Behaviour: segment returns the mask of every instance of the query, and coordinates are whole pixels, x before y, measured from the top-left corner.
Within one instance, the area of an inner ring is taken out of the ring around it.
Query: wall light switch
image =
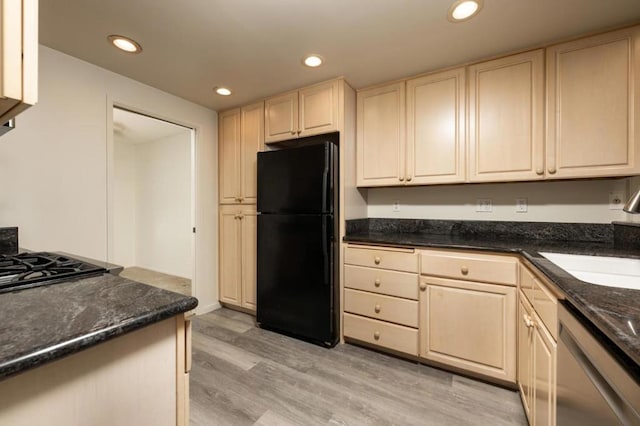
[[[528,210],[528,205],[527,198],[517,198],[516,201],[516,212],[519,213],[526,213]]]
[[[492,199],[477,199],[476,208],[476,212],[482,212],[486,213],[488,212],[492,212]]]
[[[617,192],[613,192],[609,193],[609,209],[612,210],[622,210],[622,209],[624,205],[624,197],[625,199],[623,192],[619,191],[615,191]]]
[[[399,212],[400,210],[400,201],[398,200],[394,200],[392,210],[394,212]]]

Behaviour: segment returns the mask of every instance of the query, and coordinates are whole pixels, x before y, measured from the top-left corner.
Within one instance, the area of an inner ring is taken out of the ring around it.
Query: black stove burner
[[[0,255],[0,293],[40,285],[44,285],[62,281],[68,278],[73,277],[106,272],[104,268],[76,259],[67,256],[46,252],[24,253],[16,255]]]

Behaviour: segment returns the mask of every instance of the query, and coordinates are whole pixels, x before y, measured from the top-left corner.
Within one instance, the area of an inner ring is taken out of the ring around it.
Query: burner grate
[[[23,253],[16,255],[6,255],[0,256],[0,292],[11,291],[22,288],[48,284],[62,281],[67,278],[91,274],[104,273],[105,269],[101,267],[63,255],[45,252]]]

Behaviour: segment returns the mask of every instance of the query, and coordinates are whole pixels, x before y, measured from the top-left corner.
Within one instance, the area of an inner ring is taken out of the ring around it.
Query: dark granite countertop
[[[105,274],[98,276],[83,278],[55,284],[2,294],[0,298],[0,379],[10,376],[90,347],[112,338],[193,309],[197,306],[197,299],[135,282],[112,274]]]
[[[602,286],[583,282],[575,278],[539,254],[541,252],[551,252],[575,254],[640,258],[640,250],[636,248],[619,248],[612,241],[565,241],[528,238],[524,235],[492,237],[486,234],[448,235],[424,232],[404,232],[376,226],[374,230],[368,230],[358,227],[344,237],[345,242],[373,244],[402,247],[416,247],[487,251],[518,254],[530,262],[556,286],[556,290],[565,297],[566,301],[583,315],[583,321],[589,321],[592,330],[610,349],[613,354],[636,379],[640,381],[640,338],[636,333],[640,333],[640,290],[635,290]]]

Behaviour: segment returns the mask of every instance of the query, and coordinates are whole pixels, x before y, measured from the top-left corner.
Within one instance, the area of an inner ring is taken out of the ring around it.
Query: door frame
[[[113,110],[116,108],[162,121],[182,127],[190,131],[190,211],[191,227],[196,231],[191,234],[190,254],[192,262],[191,273],[191,296],[198,298],[196,253],[197,231],[196,227],[197,219],[196,215],[197,207],[196,195],[197,191],[197,161],[196,157],[199,131],[197,126],[192,123],[187,123],[170,117],[166,117],[159,113],[125,103],[107,96],[106,109],[106,153],[107,161],[106,168],[107,218],[105,231],[107,236],[107,259],[108,263],[113,259],[114,241],[113,227],[115,211],[114,206],[114,166],[115,162],[114,155],[114,141]]]

